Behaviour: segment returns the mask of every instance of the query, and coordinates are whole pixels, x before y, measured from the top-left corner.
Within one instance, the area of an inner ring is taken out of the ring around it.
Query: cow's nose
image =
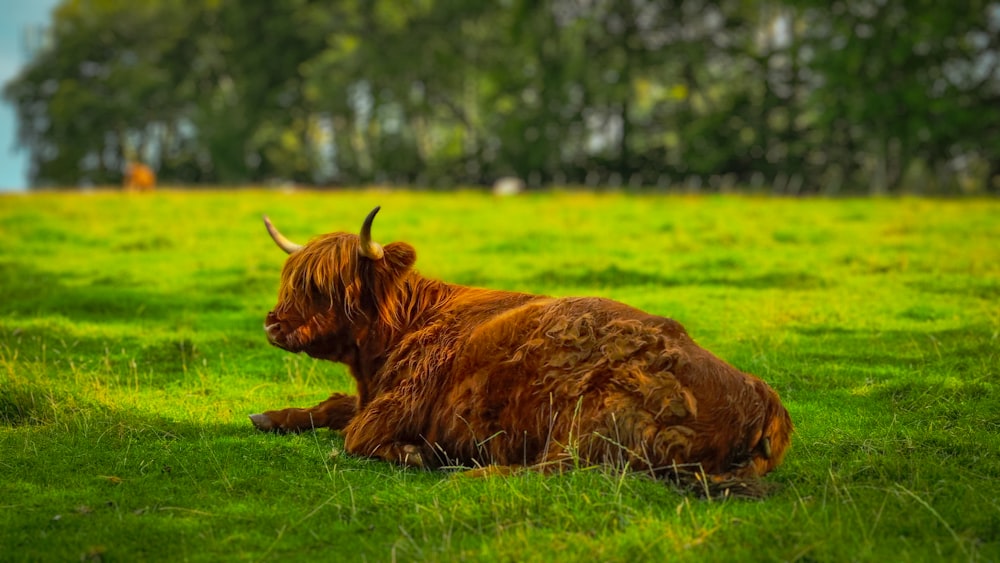
[[[265,324],[264,328],[269,341],[275,341],[278,337],[282,335],[283,331],[280,323],[271,323],[269,324]]]

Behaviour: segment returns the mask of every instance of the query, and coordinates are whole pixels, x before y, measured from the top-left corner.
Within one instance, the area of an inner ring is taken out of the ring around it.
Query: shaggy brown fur
[[[358,235],[338,233],[321,236],[299,249],[292,249],[282,274],[278,304],[265,321],[269,342],[284,349],[347,364],[357,382],[358,396],[336,394],[313,408],[270,411],[250,417],[260,430],[299,431],[322,426],[344,431],[347,452],[418,466],[528,466],[551,471],[572,463],[616,465],[664,476],[707,474],[709,483],[748,483],[779,465],[790,442],[792,423],[776,392],[759,379],[741,372],[697,345],[678,322],[602,298],[560,298],[465,287],[424,278],[411,268],[417,256],[412,246],[399,242],[387,245],[377,261],[360,255]]]

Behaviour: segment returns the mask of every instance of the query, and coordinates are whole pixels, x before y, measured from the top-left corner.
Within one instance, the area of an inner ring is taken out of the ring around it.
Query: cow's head
[[[293,352],[305,352],[312,356],[338,361],[350,361],[350,356],[378,322],[393,322],[402,280],[415,261],[415,250],[409,244],[397,242],[384,247],[370,238],[372,222],[380,208],[376,207],[365,219],[359,235],[348,233],[333,233],[320,236],[303,245],[295,244],[282,235],[265,216],[264,222],[272,238],[289,256],[283,268],[277,306],[266,316],[265,327],[268,339],[274,345]]]

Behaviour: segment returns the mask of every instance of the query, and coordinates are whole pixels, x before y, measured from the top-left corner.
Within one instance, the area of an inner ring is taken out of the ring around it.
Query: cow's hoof
[[[403,455],[402,461],[406,465],[417,467],[424,467],[424,465],[419,447],[412,445],[404,445],[402,449]]]
[[[278,430],[271,419],[263,413],[249,415],[249,418],[253,424],[258,430],[268,432],[273,432]]]

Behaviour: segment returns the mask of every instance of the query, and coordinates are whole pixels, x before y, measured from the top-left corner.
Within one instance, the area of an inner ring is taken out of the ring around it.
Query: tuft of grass
[[[790,200],[751,198],[548,193],[499,200],[479,193],[245,191],[10,195],[0,201],[0,472],[0,552],[5,560],[254,560],[349,557],[353,559],[535,561],[568,560],[1000,560],[1000,245],[1000,202],[985,200]],[[531,473],[475,479],[452,473],[419,471],[345,455],[341,436],[323,431],[287,437],[254,432],[245,416],[264,409],[315,404],[333,392],[354,389],[345,368],[270,348],[261,331],[262,318],[273,304],[283,257],[266,236],[259,217],[266,212],[294,241],[335,230],[356,230],[368,209],[383,205],[374,230],[379,241],[407,240],[417,248],[422,273],[455,282],[557,295],[603,295],[681,321],[697,341],[737,366],[764,378],[780,392],[798,428],[784,466],[766,479],[772,493],[764,501],[704,499],[628,471],[587,468],[547,477]]]

